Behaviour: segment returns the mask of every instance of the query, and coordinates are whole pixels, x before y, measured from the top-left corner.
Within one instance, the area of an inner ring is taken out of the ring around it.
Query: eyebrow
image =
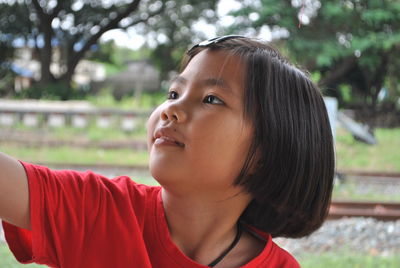
[[[235,94],[231,87],[229,85],[224,79],[220,78],[208,78],[201,81],[201,86],[203,87],[212,86],[216,86],[220,88],[224,91],[229,94]],[[174,83],[185,85],[187,84],[187,79],[179,75],[177,75],[171,80],[171,84]]]

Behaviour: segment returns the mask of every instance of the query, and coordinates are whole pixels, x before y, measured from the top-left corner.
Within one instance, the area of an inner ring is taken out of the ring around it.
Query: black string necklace
[[[213,267],[219,263],[237,244],[239,241],[241,237],[242,231],[240,223],[238,223],[237,228],[237,232],[235,237],[233,241],[229,247],[217,258],[208,265],[208,267]]]

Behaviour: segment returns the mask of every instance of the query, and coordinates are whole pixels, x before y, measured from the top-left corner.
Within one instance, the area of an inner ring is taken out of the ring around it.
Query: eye
[[[221,105],[225,103],[220,99],[217,97],[213,95],[208,95],[204,98],[203,102],[205,103],[212,104],[216,104]]]
[[[177,99],[179,95],[178,94],[176,91],[169,91],[167,94],[167,99]]]

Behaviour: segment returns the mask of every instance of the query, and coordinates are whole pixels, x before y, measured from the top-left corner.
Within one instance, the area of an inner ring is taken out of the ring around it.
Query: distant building
[[[79,85],[86,85],[90,84],[90,82],[94,81],[98,82],[100,81],[104,81],[106,77],[106,70],[103,64],[96,62],[85,60],[81,60],[78,64],[75,70],[75,73],[73,77],[73,81]]]
[[[15,90],[19,90],[31,86],[32,82],[40,80],[41,74],[40,62],[39,61],[34,48],[24,46],[26,47],[16,48],[15,57],[12,64],[15,75],[16,73]],[[75,73],[72,79],[73,82],[79,85],[86,85],[93,81],[103,81],[106,76],[106,72],[105,67],[101,63],[85,60],[81,60],[78,64],[75,70]],[[54,76],[61,76],[65,70],[65,66],[61,62],[61,57],[60,50],[56,48],[54,51],[53,60],[52,64],[50,65],[50,69]]]
[[[15,64],[11,64],[11,70],[14,74],[14,88],[15,92],[19,92],[23,89],[31,86],[35,80],[34,74],[31,70],[24,68],[19,67]]]
[[[117,74],[107,77],[103,82],[99,83],[94,83],[95,90],[99,90],[101,88],[108,87],[112,89],[115,98],[118,99],[125,95],[134,93],[137,97],[139,95],[144,91],[153,92],[159,90],[160,86],[160,73],[150,61],[150,60],[132,60],[126,62],[127,68],[123,71]]]

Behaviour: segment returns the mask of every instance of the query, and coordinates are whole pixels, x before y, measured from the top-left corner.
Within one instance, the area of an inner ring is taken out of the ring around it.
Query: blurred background
[[[146,131],[145,122],[152,109],[165,100],[170,78],[178,71],[181,57],[191,45],[218,35],[241,34],[269,41],[300,67],[308,71],[313,81],[319,85],[325,97],[335,135],[337,167],[333,200],[329,219],[320,230],[309,237],[295,240],[279,238],[275,241],[296,256],[303,267],[400,267],[400,7],[400,2],[391,0],[200,0],[97,0],[0,0],[0,150],[24,161],[47,165],[53,168],[91,169],[108,176],[128,175],[141,183],[156,184],[147,171]],[[20,265],[12,258],[0,229],[0,267],[42,267],[37,265]]]

